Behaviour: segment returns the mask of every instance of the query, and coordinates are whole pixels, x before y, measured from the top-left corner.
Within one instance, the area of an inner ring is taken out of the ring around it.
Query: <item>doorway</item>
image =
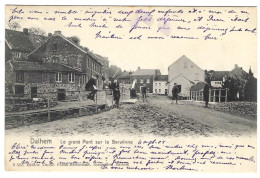
[[[66,92],[65,89],[58,89],[57,94],[58,92],[58,101],[64,101],[65,100],[65,96]]]
[[[31,87],[31,98],[37,98],[37,87]]]

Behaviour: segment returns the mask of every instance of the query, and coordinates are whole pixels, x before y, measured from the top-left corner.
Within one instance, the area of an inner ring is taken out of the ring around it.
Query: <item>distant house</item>
[[[185,97],[189,97],[190,93],[190,88],[197,83],[201,81],[204,81],[204,71],[192,61],[187,57],[184,55],[181,57],[168,67],[168,80],[169,82],[168,89],[170,97],[172,94],[172,89],[174,85],[174,83],[176,83],[179,89],[180,93],[181,96]]]
[[[107,57],[104,57],[98,54],[94,53],[98,58],[100,62],[102,65],[101,73],[102,75],[103,80],[107,85],[109,82],[109,69],[108,71],[109,67],[109,61]]]
[[[250,68],[248,73],[241,68],[243,67],[239,67],[236,63],[235,66],[233,70],[231,70],[225,82],[225,87],[228,88],[229,88],[230,94],[230,100],[255,100],[256,102],[257,90],[257,80],[253,75],[251,68]]]
[[[215,71],[211,70],[207,73],[209,74],[210,82],[211,86],[214,88],[222,88],[227,77],[228,75],[229,77],[230,71]]]
[[[159,75],[155,77],[153,84],[153,93],[155,94],[159,94],[168,95],[168,75]]]
[[[31,34],[29,33],[27,28],[24,28],[23,31],[17,31],[13,30],[5,29],[5,62],[9,61],[10,60],[27,60],[30,53],[45,42],[47,42],[46,41],[48,37],[39,35]]]
[[[143,86],[146,85],[149,93],[152,93],[153,91],[153,84],[154,80],[157,75],[161,75],[161,73],[159,69],[141,69],[139,66],[138,69],[134,72],[132,73],[131,78],[131,82],[132,84],[135,80],[135,88],[137,93],[140,93]]]
[[[117,81],[120,83],[129,84],[131,84],[131,78],[132,72],[130,71],[123,71],[121,75],[117,77]]]

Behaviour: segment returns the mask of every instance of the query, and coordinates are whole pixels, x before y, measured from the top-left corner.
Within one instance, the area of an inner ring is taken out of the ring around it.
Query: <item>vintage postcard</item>
[[[142,172],[256,172],[257,168],[257,26],[257,7],[229,7],[131,6],[39,6],[5,5],[5,171],[67,171]]]

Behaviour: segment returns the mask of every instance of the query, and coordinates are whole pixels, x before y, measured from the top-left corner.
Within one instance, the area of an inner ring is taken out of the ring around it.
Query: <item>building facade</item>
[[[187,57],[184,55],[181,57],[176,61],[168,67],[168,79],[169,83],[168,88],[168,95],[172,97],[172,92],[171,92],[174,85],[176,83],[178,87],[180,92],[179,95],[185,98],[185,97],[189,97],[190,89],[191,87],[200,81],[204,81],[204,71],[192,61]]]
[[[161,75],[161,73],[159,69],[141,69],[139,66],[138,69],[133,73],[132,73],[130,81],[132,83],[134,83],[134,87],[137,93],[140,93],[143,86],[146,85],[149,94],[153,92],[153,84],[154,80],[157,75]]]
[[[22,95],[22,94],[41,97],[39,93],[57,92],[51,97],[61,100],[72,98],[76,95],[76,91],[84,90],[86,82],[94,75],[97,76],[97,86],[102,89],[103,85],[102,64],[100,61],[100,57],[89,51],[63,36],[60,31],[56,31],[53,35],[50,35],[48,39],[41,45],[40,45],[28,55],[29,51],[25,53],[28,58],[23,58],[7,60],[6,65],[6,86],[8,94],[17,94]],[[6,46],[11,46],[7,41]]]
[[[155,94],[164,95],[168,95],[168,75],[159,75],[155,77],[153,84],[153,93]]]
[[[121,75],[117,77],[117,81],[120,83],[127,84],[131,84],[131,78],[132,72],[130,71],[123,71]]]

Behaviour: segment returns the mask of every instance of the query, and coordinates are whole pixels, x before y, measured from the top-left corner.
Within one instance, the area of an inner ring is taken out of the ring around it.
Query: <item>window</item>
[[[142,79],[140,79],[140,83],[144,83],[144,80]]]
[[[167,86],[167,82],[166,81],[165,86]]]
[[[83,74],[81,78],[82,80],[82,84],[85,84],[86,82],[86,74]]]
[[[69,73],[68,79],[70,83],[74,83],[75,81],[75,73]]]
[[[159,94],[161,91],[161,89],[159,89]]]
[[[161,86],[161,83],[159,83],[159,86]]]
[[[57,73],[56,74],[55,81],[58,82],[62,82],[62,74],[63,73],[59,72]]]
[[[57,51],[57,46],[58,48],[57,43],[54,43],[53,46],[53,50],[56,51]]]
[[[147,79],[146,83],[150,83],[150,79]]]
[[[16,75],[16,82],[21,82],[19,83],[24,82],[24,73],[22,72],[17,72]]]
[[[91,65],[90,64],[90,59],[88,57],[87,62],[87,66],[89,69]]]
[[[21,56],[21,52],[15,52],[14,55],[15,53],[15,57],[20,58]]]
[[[184,68],[187,68],[187,62],[184,62]]]
[[[157,83],[155,83],[155,86],[157,86]]]
[[[157,93],[157,89],[155,89],[155,93]]]

